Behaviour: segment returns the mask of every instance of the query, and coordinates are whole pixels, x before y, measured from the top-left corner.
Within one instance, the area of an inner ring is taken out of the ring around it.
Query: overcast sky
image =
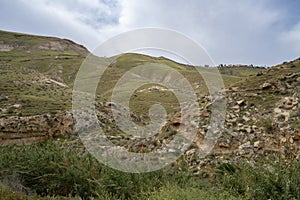
[[[300,57],[300,0],[294,0],[6,0],[0,0],[0,29],[4,30],[67,38],[84,45],[90,50],[92,50],[110,37],[132,29],[147,27],[166,28],[175,30],[193,39],[203,46],[217,64],[224,63],[234,63],[264,65],[274,65]]]

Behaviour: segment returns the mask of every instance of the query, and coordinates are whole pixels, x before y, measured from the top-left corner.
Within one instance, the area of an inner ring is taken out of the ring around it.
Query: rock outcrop
[[[69,136],[74,134],[74,123],[73,118],[71,113],[58,113],[52,117],[50,114],[31,116],[20,117],[16,116],[9,116],[0,118],[0,146],[12,145],[15,144],[19,145],[24,144],[30,144],[43,141],[52,137],[56,137]]]

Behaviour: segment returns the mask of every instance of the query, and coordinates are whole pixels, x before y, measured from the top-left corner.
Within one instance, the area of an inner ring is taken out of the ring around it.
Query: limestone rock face
[[[30,116],[21,117],[15,116],[4,117],[0,118],[0,146],[3,146],[15,144],[29,144],[42,141],[47,139],[50,137],[66,136],[74,134],[74,124],[72,114],[67,112],[68,113],[57,113],[56,115],[52,116],[49,114]]]

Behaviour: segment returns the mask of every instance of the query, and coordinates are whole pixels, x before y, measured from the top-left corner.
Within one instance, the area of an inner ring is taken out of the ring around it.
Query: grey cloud
[[[180,1],[166,0],[162,1],[146,0],[93,0],[89,1],[81,0],[34,0],[30,1],[20,0],[0,1],[1,30],[3,29],[69,38],[85,45],[91,50],[100,43],[111,37],[124,31],[146,27],[157,27],[175,30],[195,40],[207,50],[216,63],[248,63],[264,65],[271,65],[299,57],[300,17],[295,10],[300,5],[299,1],[290,1],[268,0],[254,1],[250,0],[238,1],[230,0],[226,1],[220,0],[192,0]]]

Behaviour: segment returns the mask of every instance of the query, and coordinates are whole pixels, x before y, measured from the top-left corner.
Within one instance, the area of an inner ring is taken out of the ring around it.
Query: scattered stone
[[[2,96],[4,97],[0,97],[0,101],[5,101],[9,99],[9,97],[7,96]]]
[[[242,100],[237,101],[237,103],[240,107],[241,106],[245,104],[245,100],[244,99]]]
[[[240,89],[237,87],[232,87],[231,90],[235,92],[236,92]]]
[[[266,89],[270,89],[272,86],[273,85],[268,82],[265,82],[261,87],[261,89],[266,90]]]
[[[247,126],[246,128],[245,126],[245,129],[247,133],[251,133],[252,130],[251,127]]]
[[[277,115],[278,114],[282,113],[282,110],[279,108],[275,108],[274,111]]]
[[[10,107],[18,109],[22,107],[21,104],[15,104]]]
[[[281,138],[281,143],[286,143],[287,141],[288,140],[284,137]]]
[[[220,144],[219,142],[219,147],[222,148],[229,148],[230,146],[228,143],[222,142]]]
[[[239,146],[239,149],[246,149],[251,148],[251,144],[250,141],[247,142]]]
[[[250,120],[250,118],[245,116],[242,117],[245,122],[251,121]]]
[[[240,106],[238,105],[236,105],[232,107],[232,109],[237,110],[241,109],[240,108]]]
[[[262,147],[261,142],[259,141],[254,142],[254,146],[253,144],[254,148],[258,148],[257,149]]]

